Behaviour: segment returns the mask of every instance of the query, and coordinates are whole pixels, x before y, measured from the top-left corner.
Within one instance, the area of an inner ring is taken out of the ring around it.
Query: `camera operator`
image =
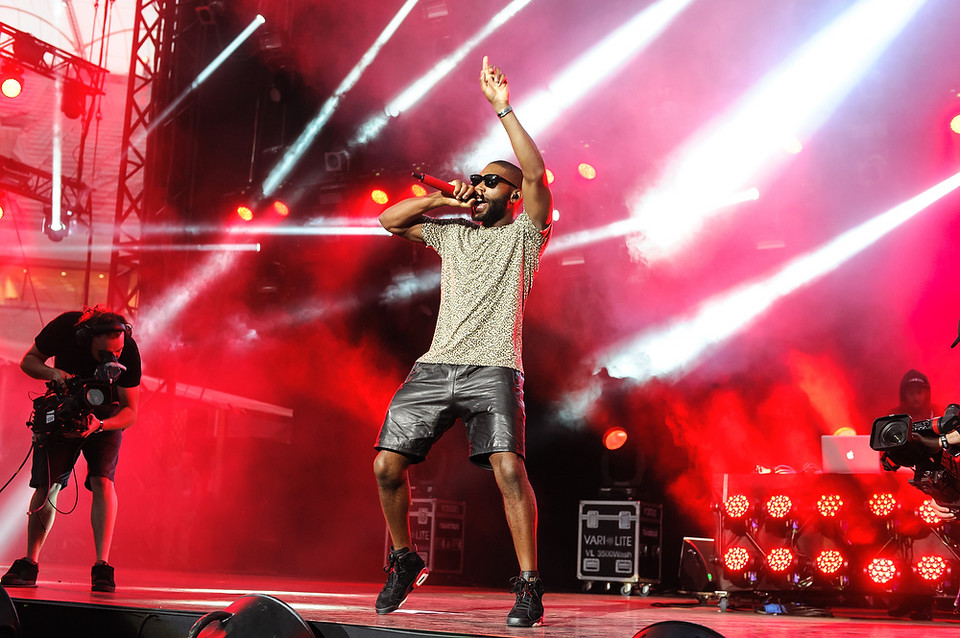
[[[910,369],[903,377],[900,388],[900,401],[899,405],[891,409],[890,414],[908,414],[914,422],[935,418],[942,414],[942,410],[931,402],[931,388],[928,378],[917,370]],[[960,431],[950,431],[940,439],[933,437],[922,437],[925,445],[930,448],[931,453],[935,453],[944,447],[960,446]],[[933,508],[942,520],[956,520],[956,511],[932,501]]]
[[[109,365],[120,373],[111,384],[107,401],[63,431],[41,437],[35,434],[30,485],[34,490],[28,514],[26,556],[16,560],[0,581],[4,587],[35,587],[38,575],[38,557],[55,518],[58,494],[66,484],[82,451],[87,463],[86,488],[92,492],[91,519],[97,560],[91,570],[92,591],[115,591],[114,568],[107,563],[117,514],[117,499],[114,480],[123,430],[134,424],[137,418],[141,364],[139,350],[131,335],[131,327],[124,317],[100,305],[62,314],[51,321],[37,335],[33,346],[22,359],[21,368],[30,377],[50,382],[47,387],[66,388],[69,378],[88,379]],[[46,363],[52,356],[54,360],[52,367]]]

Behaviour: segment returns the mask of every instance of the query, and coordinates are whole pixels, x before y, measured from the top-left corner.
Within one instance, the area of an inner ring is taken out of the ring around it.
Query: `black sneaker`
[[[34,562],[28,558],[24,557],[16,560],[0,580],[0,585],[7,587],[36,587],[36,582],[38,574],[38,563]]]
[[[513,627],[533,627],[542,624],[544,612],[542,602],[544,590],[542,582],[539,577],[533,577],[529,579],[519,576],[511,579],[511,593],[516,594],[516,603],[507,616],[507,625]]]
[[[403,548],[399,550],[391,550],[388,559],[388,564],[383,570],[388,573],[386,584],[377,598],[375,609],[378,614],[385,614],[393,612],[401,606],[410,592],[424,583],[429,573],[423,560],[418,553],[407,548]]]
[[[114,592],[116,588],[114,577],[114,568],[105,562],[99,562],[94,564],[91,570],[92,591],[103,592]]]

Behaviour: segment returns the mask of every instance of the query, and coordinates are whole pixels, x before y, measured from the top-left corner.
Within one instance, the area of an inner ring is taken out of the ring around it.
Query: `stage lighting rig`
[[[22,89],[22,72],[28,70],[50,79],[63,79],[72,96],[71,100],[64,103],[64,107],[72,109],[66,116],[71,117],[79,105],[84,107],[86,95],[103,95],[103,83],[107,70],[38,39],[30,34],[0,22],[0,61],[4,66],[4,80],[7,80],[7,68],[19,68]]]
[[[9,61],[4,61],[0,71],[0,92],[5,97],[11,99],[17,98],[21,93],[24,85],[23,70],[19,65]]]
[[[50,173],[34,168],[16,160],[0,155],[0,190],[29,198],[42,203],[49,204],[53,199],[53,177]],[[91,195],[91,189],[80,181],[66,177],[61,177],[61,194],[62,210],[74,209],[79,206],[89,210],[88,201]]]

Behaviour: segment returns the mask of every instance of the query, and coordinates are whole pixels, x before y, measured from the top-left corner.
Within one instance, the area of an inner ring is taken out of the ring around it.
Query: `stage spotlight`
[[[0,72],[0,92],[6,97],[12,99],[17,98],[22,92],[24,82],[22,70],[18,67],[8,63],[3,66],[2,74]]]
[[[790,530],[795,528],[794,516],[790,516],[794,511],[794,505],[790,497],[784,494],[777,494],[770,497],[765,503],[764,508],[766,515],[764,526],[769,532],[781,535],[787,534]]]
[[[424,197],[427,193],[425,187],[420,184],[413,184],[411,187],[412,194],[416,197]]]
[[[749,513],[751,506],[750,499],[745,495],[739,493],[728,498],[723,504],[724,510],[729,518],[736,519],[743,519]]]
[[[915,563],[914,567],[915,571],[920,578],[932,585],[938,585],[943,582],[950,571],[949,565],[947,560],[941,556],[935,555],[924,555]]]
[[[765,558],[765,562],[768,568],[773,572],[777,574],[783,574],[796,565],[796,558],[793,552],[789,548],[783,547],[777,547],[768,552]]]
[[[54,218],[52,206],[44,206],[44,216],[42,224],[42,231],[47,235],[49,239],[55,242],[60,242],[70,234],[70,228],[72,221],[68,210],[67,215],[60,217]]]
[[[549,185],[554,183],[555,179],[554,173],[550,170],[545,168],[546,172],[547,184]]]
[[[899,574],[895,561],[889,558],[882,557],[878,557],[871,560],[866,567],[866,573],[870,580],[875,584],[890,587],[894,582]]]
[[[587,180],[593,180],[597,177],[597,173],[596,168],[592,165],[585,162],[578,165],[578,172],[580,176]]]
[[[937,511],[934,509],[932,500],[928,499],[921,504],[918,509],[918,514],[923,522],[932,527],[938,526],[942,523],[942,519],[937,515]]]
[[[725,576],[738,587],[752,587],[758,580],[757,570],[758,562],[748,549],[741,546],[729,547],[724,553],[722,562]]]
[[[740,536],[757,531],[757,522],[755,514],[755,506],[745,494],[735,494],[730,496],[716,509],[720,510],[722,527],[735,535]]]
[[[627,432],[621,427],[617,426],[609,429],[603,434],[603,444],[606,449],[611,451],[619,449],[627,442],[628,436]]]
[[[789,496],[781,494],[772,496],[766,503],[765,508],[771,518],[781,520],[786,518],[793,509],[793,503]]]
[[[956,134],[960,135],[960,113],[951,119],[950,126],[951,131]]]
[[[280,200],[275,200],[272,206],[273,211],[278,215],[282,217],[287,217],[290,212],[289,208],[286,203]]]
[[[803,149],[803,145],[799,138],[791,136],[783,140],[782,145],[784,152],[791,154],[799,154]]]
[[[52,61],[52,53],[51,47],[35,37],[27,33],[22,32],[17,34],[13,39],[13,52],[16,58],[24,63],[34,67],[38,67],[49,66]],[[51,53],[51,58],[45,61],[44,57],[48,52]]]
[[[846,567],[846,561],[839,550],[832,549],[830,550],[821,550],[815,557],[814,563],[819,574],[829,577],[837,575]]]
[[[251,222],[254,217],[254,211],[249,206],[245,205],[238,205],[235,210],[236,215],[245,222]]]
[[[742,572],[748,565],[751,559],[749,551],[742,547],[737,546],[728,549],[724,554],[723,563],[725,568],[732,572]]]
[[[371,191],[370,197],[376,204],[381,205],[386,205],[389,201],[389,197],[385,191],[381,189],[375,189]]]
[[[84,115],[86,108],[84,87],[79,81],[67,79],[63,84],[61,108],[62,113],[69,119],[77,119]]]
[[[842,497],[838,494],[822,494],[819,498],[816,505],[817,510],[821,517],[825,519],[835,519],[844,504]]]
[[[890,493],[874,493],[868,500],[867,504],[869,512],[878,518],[890,518],[898,507],[897,499]]]

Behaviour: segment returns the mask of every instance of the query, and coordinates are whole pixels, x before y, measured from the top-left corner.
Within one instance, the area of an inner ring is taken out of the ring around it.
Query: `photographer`
[[[86,488],[92,492],[91,518],[97,559],[91,570],[92,591],[115,591],[114,568],[107,563],[117,512],[117,501],[114,479],[123,430],[134,424],[137,418],[141,364],[138,346],[130,335],[131,327],[124,317],[100,305],[80,312],[67,312],[55,318],[40,331],[33,346],[22,359],[21,369],[32,378],[48,381],[49,392],[66,390],[75,376],[77,380],[91,379],[104,370],[112,370],[108,396],[103,404],[81,415],[59,431],[41,436],[35,430],[32,469],[30,484],[35,490],[30,503],[27,528],[27,556],[16,560],[0,581],[4,587],[35,587],[37,578],[39,554],[54,521],[59,493],[66,484],[82,451],[87,463]],[[53,357],[53,368],[46,362]]]

